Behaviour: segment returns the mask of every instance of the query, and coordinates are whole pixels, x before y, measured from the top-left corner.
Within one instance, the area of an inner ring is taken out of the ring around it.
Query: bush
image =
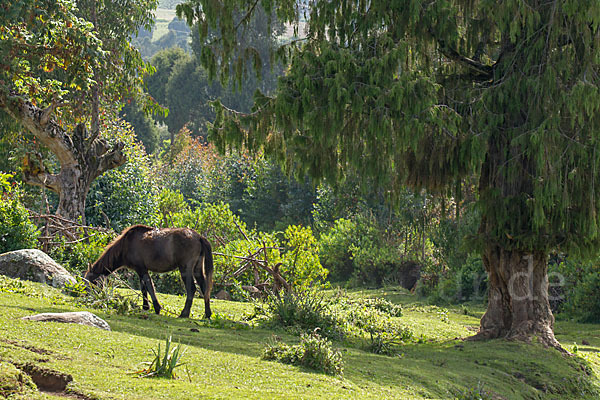
[[[262,358],[266,360],[275,360],[283,363],[301,366],[326,373],[330,375],[343,376],[343,361],[341,353],[337,350],[333,349],[331,342],[319,335],[316,330],[309,334],[302,334],[300,344],[291,346],[281,342],[276,341],[266,346],[263,351]]]
[[[600,265],[598,261],[588,262],[579,262],[571,260],[566,260],[556,265],[551,265],[549,274],[551,302],[558,300],[558,310],[565,315],[583,322],[594,323],[600,322]],[[559,277],[558,283],[553,281],[553,277]]]
[[[72,286],[69,289],[72,295],[75,294],[78,302],[79,303],[88,307],[99,309],[106,311],[115,311],[119,314],[126,314],[139,308],[133,296],[124,296],[118,292],[121,284],[115,276],[111,275],[103,279],[99,280],[97,284],[90,285],[86,289],[85,294],[80,293],[80,290],[73,290]]]
[[[419,294],[424,295],[428,298],[431,303],[438,304],[459,303],[469,301],[484,301],[487,297],[487,274],[485,270],[480,255],[469,254],[461,267],[457,269],[448,271],[442,276],[437,284],[427,288],[427,282],[423,279],[419,285],[425,287],[419,288]]]
[[[354,270],[354,265],[352,259],[352,255],[350,248],[354,239],[356,224],[349,220],[341,218],[334,222],[334,225],[326,232],[321,235],[319,243],[320,249],[319,255],[322,263],[330,272],[330,280],[334,282],[347,281],[351,276]]]
[[[401,326],[396,319],[402,315],[401,307],[384,299],[358,299],[350,298],[342,292],[338,292],[332,297],[328,297],[314,291],[306,291],[296,294],[289,293],[280,297],[272,296],[267,300],[266,309],[257,304],[257,314],[266,317],[268,325],[285,327],[289,330],[304,333],[313,332],[317,330],[325,337],[332,339],[338,339],[352,338],[364,344],[367,350],[379,354],[392,355],[396,353],[397,347],[414,340],[414,333],[409,329]]]
[[[345,329],[342,323],[333,316],[329,306],[329,302],[322,296],[318,295],[315,291],[308,290],[295,293],[284,293],[281,295],[276,295],[270,294],[266,302],[266,310],[259,307],[256,311],[260,315],[266,316],[270,325],[295,329],[305,333],[318,329],[327,337],[339,339],[343,337],[345,333]]]
[[[12,175],[0,173],[0,253],[16,250],[30,248],[36,248],[38,244],[37,240],[39,233],[36,226],[30,221],[28,212],[21,202],[21,191],[19,186],[14,182],[10,182]]]
[[[296,289],[302,290],[314,285],[320,283],[327,277],[328,271],[322,267],[319,257],[319,246],[310,228],[292,225],[287,228],[283,234],[284,238],[283,244],[286,250],[282,257],[282,262],[281,271],[291,285]]]

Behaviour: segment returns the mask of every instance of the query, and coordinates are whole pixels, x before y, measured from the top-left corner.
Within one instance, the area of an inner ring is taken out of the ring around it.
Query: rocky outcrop
[[[107,322],[92,313],[85,311],[80,312],[50,313],[45,313],[23,317],[20,319],[30,321],[50,322],[73,323],[90,326],[110,331],[111,329]]]
[[[40,250],[34,249],[24,249],[0,254],[0,274],[14,278],[45,283],[57,287],[62,287],[68,282],[74,283],[76,282],[72,275],[49,256]]]

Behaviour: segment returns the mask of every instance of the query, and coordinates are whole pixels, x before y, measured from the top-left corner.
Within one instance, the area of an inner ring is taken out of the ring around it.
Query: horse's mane
[[[101,273],[105,270],[111,271],[110,267],[119,267],[122,265],[114,265],[117,259],[123,255],[127,250],[128,241],[127,238],[132,235],[138,233],[143,233],[155,229],[145,225],[135,225],[127,228],[108,245],[98,259],[88,270],[97,273]]]

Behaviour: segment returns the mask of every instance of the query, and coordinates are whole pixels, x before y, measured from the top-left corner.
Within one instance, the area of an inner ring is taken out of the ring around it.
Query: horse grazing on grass
[[[106,248],[101,256],[87,271],[84,276],[90,283],[94,283],[100,276],[106,276],[123,266],[127,267],[136,271],[140,279],[144,311],[149,309],[147,294],[150,294],[156,314],[160,313],[161,307],[156,297],[153,283],[147,271],[160,272],[167,272],[179,268],[186,290],[186,300],[185,305],[179,317],[188,319],[196,289],[195,280],[202,291],[205,303],[205,317],[209,319],[211,315],[210,302],[210,292],[212,287],[213,267],[213,261],[211,245],[206,239],[190,228],[168,228],[162,229],[141,225],[135,225],[126,229],[110,244]]]

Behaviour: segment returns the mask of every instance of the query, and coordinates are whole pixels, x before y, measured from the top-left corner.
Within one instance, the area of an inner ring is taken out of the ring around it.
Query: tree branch
[[[50,118],[50,114],[57,105],[52,103],[47,109],[41,109],[30,102],[17,95],[12,93],[8,95],[5,93],[0,92],[0,106],[10,115],[19,122],[57,157],[61,165],[72,165],[77,163],[74,153],[74,144],[69,134],[61,127]]]
[[[46,188],[55,192],[55,193],[59,193],[59,179],[57,175],[53,174],[43,171],[38,171],[34,172],[23,169],[23,179],[25,183],[41,187]]]
[[[119,142],[108,152],[104,151],[99,155],[99,161],[98,166],[93,175],[93,179],[101,175],[108,170],[116,168],[122,165],[126,162],[126,157],[123,152],[124,144],[125,143]],[[102,142],[106,143],[105,141],[101,140]]]
[[[438,38],[430,29],[430,32],[435,39],[438,43],[441,53],[445,56],[450,59],[458,62],[486,79],[492,79],[493,66],[483,64],[461,54],[453,48],[447,44],[445,40]]]

